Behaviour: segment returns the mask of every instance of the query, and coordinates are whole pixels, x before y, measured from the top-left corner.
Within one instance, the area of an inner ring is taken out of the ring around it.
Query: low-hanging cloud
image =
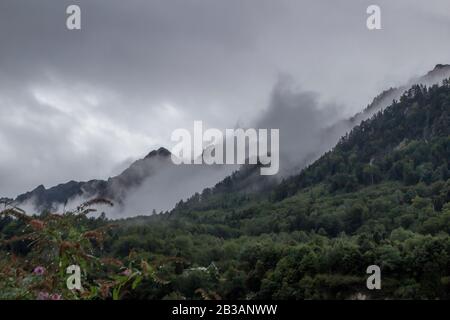
[[[332,124],[340,120],[343,115],[339,112],[340,106],[334,104],[321,102],[320,94],[310,91],[305,91],[298,87],[292,77],[284,75],[280,77],[272,92],[269,105],[267,109],[256,123],[257,128],[276,128],[280,130],[280,176],[291,174],[302,168],[309,162],[313,160],[334,145],[339,137],[332,135],[328,136],[324,134],[325,130]]]
[[[321,107],[329,100],[338,108],[337,118],[354,114],[382,89],[401,84],[413,76],[422,74],[438,63],[449,62],[450,3],[445,0],[424,3],[418,0],[378,1],[382,10],[383,30],[372,32],[365,27],[366,9],[372,2],[364,1],[260,0],[240,1],[168,0],[76,0],[82,11],[82,30],[71,32],[65,28],[66,8],[73,0],[1,0],[0,9],[0,195],[13,197],[42,184],[47,187],[71,180],[106,178],[118,172],[130,158],[135,159],[162,145],[170,149],[170,133],[177,127],[189,128],[195,120],[203,120],[209,127],[229,128],[239,121],[246,124],[280,122],[291,119],[277,119],[274,111],[265,121],[262,115],[267,96],[280,72],[292,74],[306,92],[319,92],[317,99],[305,93],[301,99]],[[312,150],[316,128],[325,126],[320,121],[334,117],[333,112],[321,111],[317,114],[304,107],[305,115],[296,120],[306,127],[301,142],[307,150]],[[308,113],[315,120],[302,122]]]

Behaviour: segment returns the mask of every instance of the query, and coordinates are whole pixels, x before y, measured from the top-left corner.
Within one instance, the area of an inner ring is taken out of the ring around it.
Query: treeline
[[[446,79],[441,87],[436,85],[429,88],[417,85],[403,94],[399,102],[394,101],[392,105],[356,127],[339,142],[333,150],[327,153],[299,174],[286,180],[277,187],[273,193],[273,200],[278,201],[294,194],[299,190],[317,183],[326,182],[330,185],[331,191],[339,191],[350,192],[362,187],[375,184],[385,180],[398,180],[410,185],[420,182],[429,183],[448,179],[450,175],[448,165],[450,157],[450,87]]]
[[[450,299],[450,177],[449,173],[450,145],[450,88],[447,80],[441,87],[414,86],[388,108],[358,126],[342,139],[337,146],[299,174],[275,186],[268,180],[255,180],[261,187],[255,192],[243,192],[251,188],[248,178],[255,179],[252,167],[236,173],[216,186],[181,202],[171,213],[113,221],[116,227],[107,229],[101,242],[92,253],[124,267],[136,265],[137,261],[146,261],[131,274],[147,274],[135,286],[130,284],[130,276],[113,277],[104,268],[90,269],[83,281],[105,278],[124,289],[120,298],[159,299],[374,299]],[[22,221],[2,215],[0,222],[3,256],[31,261],[40,257],[27,240],[13,238],[30,231]],[[366,267],[374,264],[380,266],[382,273],[382,290],[369,291],[366,287]],[[77,233],[108,226],[112,223],[103,217],[96,219],[85,217],[73,225]],[[0,291],[12,293],[15,287],[6,281],[11,277],[1,276],[7,265],[8,258],[0,260]],[[91,298],[112,298],[112,295],[92,294]]]

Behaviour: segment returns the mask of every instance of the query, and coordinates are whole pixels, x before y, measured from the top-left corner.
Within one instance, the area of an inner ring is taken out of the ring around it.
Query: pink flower
[[[50,300],[62,300],[62,296],[59,294],[51,294],[50,296]]]
[[[129,276],[131,275],[131,270],[129,269],[125,269],[122,273],[122,275]]]
[[[41,266],[37,266],[33,271],[34,274],[40,276],[44,275],[46,270],[45,269],[45,268]]]
[[[49,298],[49,293],[45,292],[39,292],[37,296],[37,300],[48,300]]]

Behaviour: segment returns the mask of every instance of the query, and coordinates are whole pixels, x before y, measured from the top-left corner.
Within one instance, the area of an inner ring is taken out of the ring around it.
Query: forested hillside
[[[116,259],[116,272],[133,270],[118,281],[104,265],[99,269],[86,264],[85,282],[91,284],[91,290],[106,293],[82,296],[89,298],[118,298],[166,299],[173,298],[204,299],[300,299],[413,298],[450,299],[450,167],[450,82],[445,80],[443,85],[430,87],[414,86],[390,106],[356,127],[331,150],[299,174],[285,180],[274,187],[270,181],[259,180],[254,183],[268,183],[257,193],[242,192],[250,186],[240,184],[251,171],[240,171],[217,185],[179,204],[171,213],[114,221],[115,227],[105,228],[111,223],[104,218],[90,219],[83,217],[73,226],[81,235],[93,228],[103,228],[102,240],[89,238],[90,252],[104,259]],[[0,268],[10,271],[0,271],[0,291],[2,295],[17,293],[19,284],[8,282],[6,274],[32,272],[33,266],[59,260],[57,250],[53,253],[56,257],[44,259],[28,246],[33,240],[16,236],[46,229],[48,222],[39,230],[26,221],[14,219],[5,214],[0,221],[0,230],[3,240]],[[380,265],[382,274],[382,290],[370,291],[366,288],[366,268],[372,264]],[[120,296],[104,289],[94,278],[112,281],[110,288],[116,288],[121,279]],[[49,286],[45,292],[61,292],[65,298],[72,298],[61,289]],[[75,256],[69,256],[64,263],[77,263]],[[11,263],[12,254],[22,265]],[[76,241],[76,236],[66,240],[57,237],[59,241]],[[30,288],[28,293],[33,296],[37,289]],[[44,215],[34,220],[50,219]]]

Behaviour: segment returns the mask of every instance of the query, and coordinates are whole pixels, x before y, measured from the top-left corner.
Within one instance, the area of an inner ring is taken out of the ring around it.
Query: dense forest
[[[96,218],[88,218],[97,202],[113,205],[106,200],[93,200],[75,211],[59,215],[47,212],[32,216],[6,205],[0,217],[0,298],[49,299],[374,299],[450,299],[450,82],[446,80],[441,86],[414,86],[390,106],[354,128],[331,150],[298,174],[274,185],[270,182],[256,193],[244,192],[241,187],[254,168],[242,169],[212,188],[179,203],[170,213],[112,221],[101,215]],[[83,290],[68,291],[65,268],[72,264],[81,266]],[[374,264],[380,266],[382,274],[382,290],[366,289],[366,267]]]

